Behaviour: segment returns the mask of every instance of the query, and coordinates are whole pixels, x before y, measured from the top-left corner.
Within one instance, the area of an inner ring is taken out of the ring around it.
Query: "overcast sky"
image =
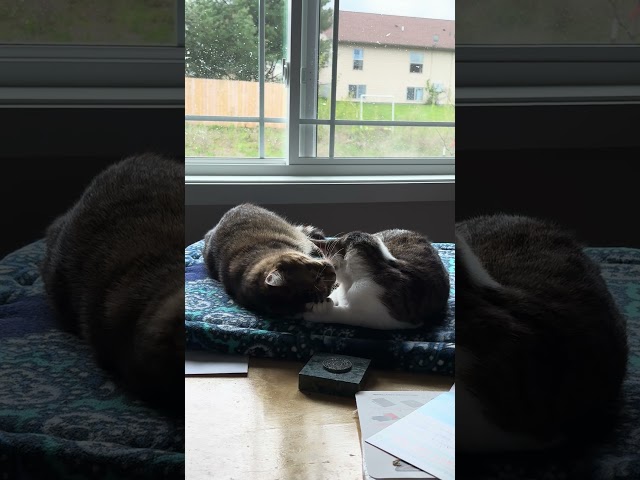
[[[340,10],[374,13],[393,15],[419,17],[451,20],[455,20],[455,0],[349,0],[340,0]]]

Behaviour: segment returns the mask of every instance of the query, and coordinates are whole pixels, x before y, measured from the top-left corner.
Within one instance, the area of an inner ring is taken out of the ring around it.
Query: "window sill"
[[[514,87],[460,87],[456,89],[456,104],[463,106],[495,106],[502,105],[506,106],[529,105],[572,105],[640,103],[640,86],[624,85],[607,85],[605,86],[558,86]]]
[[[245,202],[252,202],[262,204],[321,204],[413,202],[455,201],[455,175],[406,175],[384,176],[271,176],[264,177],[254,176],[202,176],[185,176],[185,205],[233,205]]]
[[[184,108],[184,88],[81,88],[59,87],[5,87],[0,89],[0,107],[41,107],[45,106],[62,107],[94,107],[98,106],[119,108],[124,107],[168,107]]]

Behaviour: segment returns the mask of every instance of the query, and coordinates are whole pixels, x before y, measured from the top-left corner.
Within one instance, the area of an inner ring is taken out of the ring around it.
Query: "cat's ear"
[[[284,285],[285,281],[284,278],[281,273],[277,270],[273,270],[267,275],[265,279],[265,283],[271,286],[280,286]]]
[[[327,253],[328,248],[329,240],[325,239],[313,239],[312,237],[311,241],[322,251]]]

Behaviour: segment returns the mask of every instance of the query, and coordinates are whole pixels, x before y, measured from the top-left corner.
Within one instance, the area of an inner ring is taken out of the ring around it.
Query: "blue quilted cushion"
[[[412,371],[450,375],[454,374],[455,326],[455,282],[454,267],[455,250],[453,244],[435,244],[451,276],[452,287],[447,316],[439,324],[413,330],[384,331],[331,324],[318,324],[306,323],[296,318],[276,318],[256,314],[238,305],[226,294],[222,285],[208,276],[202,257],[203,241],[199,241],[185,249],[186,328],[188,347],[196,349],[205,349],[220,352],[305,361],[317,352],[339,353],[370,358],[374,364]]]
[[[1,478],[44,478],[141,479],[184,478],[184,419],[176,421],[166,417],[127,395],[115,384],[112,378],[96,365],[90,348],[77,337],[60,330],[44,295],[44,290],[38,267],[44,256],[44,242],[38,241],[6,256],[0,263],[0,468]]]

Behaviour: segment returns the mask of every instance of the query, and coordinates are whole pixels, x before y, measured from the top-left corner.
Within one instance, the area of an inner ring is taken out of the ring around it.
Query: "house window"
[[[353,50],[353,70],[363,70],[363,58],[364,50],[361,48],[357,48]]]
[[[353,98],[360,99],[361,95],[366,95],[366,85],[356,85],[350,84],[348,87],[348,94],[349,98]]]
[[[410,109],[403,108],[405,88],[401,73],[387,67],[385,78],[374,87],[375,75],[370,78],[373,62],[386,62],[385,57],[367,53],[368,70],[352,73],[363,65],[364,49],[355,37],[363,35],[358,28],[371,14],[332,9],[334,3],[321,0],[274,2],[263,0],[255,1],[256,8],[243,16],[228,9],[236,1],[218,2],[188,0],[186,11],[185,147],[187,175],[244,175],[274,172],[295,176],[300,172],[328,172],[333,175],[380,171],[416,175],[454,172],[454,105],[444,105],[436,113],[433,106],[409,105]],[[367,41],[375,45],[388,41],[387,33],[398,19],[380,10],[379,17],[383,30],[368,33]],[[406,58],[407,44],[393,47],[398,62]],[[454,68],[452,51],[442,64],[443,69]],[[423,98],[425,92],[413,91],[414,98]],[[430,42],[431,34],[424,34],[424,45]],[[192,10],[192,5],[202,7],[205,11]],[[228,22],[217,26],[206,22]],[[238,25],[227,25],[230,18]],[[277,9],[286,7],[286,13]],[[398,0],[410,4],[411,0]]]
[[[406,99],[409,101],[423,101],[424,95],[424,89],[421,87],[409,87],[407,88],[407,92]]]
[[[410,52],[410,73],[423,73],[424,56],[423,52]]]

